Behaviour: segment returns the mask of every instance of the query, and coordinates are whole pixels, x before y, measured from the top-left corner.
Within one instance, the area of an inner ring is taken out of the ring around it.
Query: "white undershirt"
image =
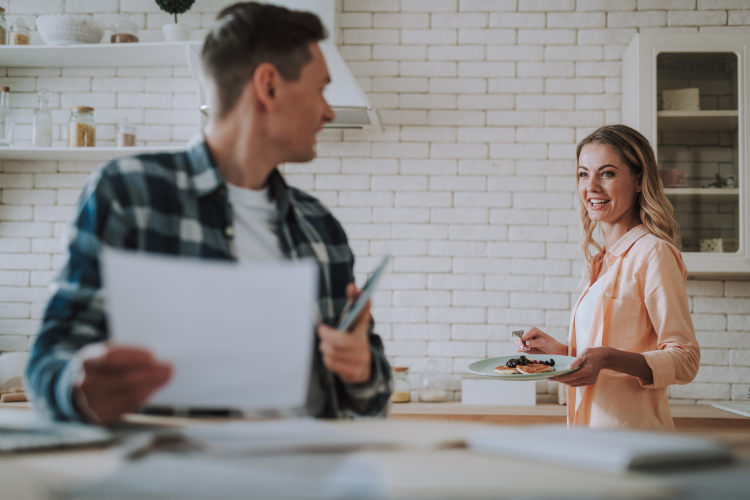
[[[575,314],[575,328],[576,336],[577,356],[580,356],[585,349],[588,340],[595,304],[600,294],[604,274],[590,287],[586,294],[581,300]],[[585,387],[578,387],[576,390],[576,404],[575,408],[577,409],[585,391]]]
[[[267,187],[261,190],[251,190],[227,183],[229,201],[232,205],[234,220],[234,241],[238,259],[240,263],[279,260],[284,258],[279,243],[279,239],[273,230],[275,220],[277,216],[277,209],[274,203],[269,200],[269,191]]]

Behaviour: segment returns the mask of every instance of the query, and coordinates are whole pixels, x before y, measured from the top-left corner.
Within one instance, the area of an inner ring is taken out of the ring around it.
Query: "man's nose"
[[[323,117],[323,121],[326,123],[330,123],[334,121],[335,117],[335,113],[327,101],[324,98],[325,106]]]

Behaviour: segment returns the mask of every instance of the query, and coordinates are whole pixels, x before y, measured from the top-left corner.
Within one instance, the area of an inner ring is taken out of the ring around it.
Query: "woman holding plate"
[[[672,206],[664,194],[654,153],[646,138],[632,128],[622,125],[600,127],[577,146],[577,186],[580,199],[581,244],[586,262],[586,286],[571,314],[568,345],[563,345],[536,328],[530,328],[516,343],[519,351],[530,354],[565,354],[576,357],[569,368],[581,367],[577,371],[551,379],[568,385],[568,425],[613,428],[674,429],[667,398],[667,386],[674,384],[687,384],[695,378],[699,365],[700,354],[690,314],[685,286],[687,272],[679,250],[673,244],[677,229]],[[603,235],[604,249],[591,236],[598,225]]]

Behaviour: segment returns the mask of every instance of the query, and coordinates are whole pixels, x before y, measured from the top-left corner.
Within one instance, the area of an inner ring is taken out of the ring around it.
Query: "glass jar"
[[[116,140],[116,147],[134,147],[136,144],[136,140],[135,127],[126,120],[118,125]]]
[[[38,97],[39,107],[34,113],[32,121],[32,147],[51,147],[51,115],[49,111],[49,91],[45,89],[38,91]]]
[[[410,402],[411,398],[411,385],[408,379],[408,367],[393,367],[394,375],[394,388],[390,398],[393,403],[403,403]]]
[[[8,37],[8,45],[29,45],[30,41],[30,30],[28,26],[22,18],[18,18],[12,25]]]
[[[419,392],[419,399],[423,402],[442,402],[447,400],[447,393],[445,376],[439,370],[436,359],[430,359],[427,364],[427,369],[422,377],[422,381]]]
[[[0,146],[5,147],[13,147],[14,129],[14,116],[10,106],[10,88],[5,86],[0,87]]]
[[[7,24],[5,18],[5,9],[0,6],[0,45],[5,45],[6,43]]]
[[[93,114],[94,108],[82,106],[71,107],[71,113],[69,121],[68,136],[68,147],[94,147],[96,140],[96,132]]]
[[[111,43],[134,43],[139,41],[138,32],[138,27],[136,23],[130,20],[128,14],[121,14],[119,18],[115,23],[112,28]]]

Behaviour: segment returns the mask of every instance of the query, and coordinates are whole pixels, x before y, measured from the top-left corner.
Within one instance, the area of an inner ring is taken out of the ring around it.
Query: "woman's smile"
[[[588,206],[589,210],[602,210],[609,204],[610,200],[602,198],[588,198]]]

